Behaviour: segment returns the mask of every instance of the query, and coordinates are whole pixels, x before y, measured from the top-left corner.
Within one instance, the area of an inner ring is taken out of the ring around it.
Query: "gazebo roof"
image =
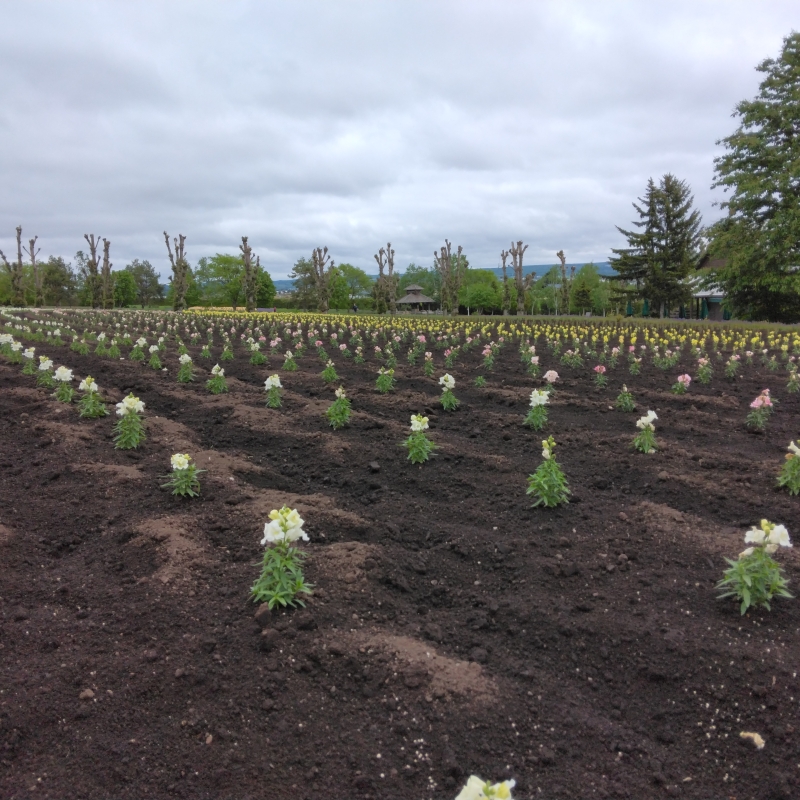
[[[411,293],[416,292],[421,292],[423,291],[423,287],[419,285],[415,284],[411,284],[406,287],[406,291]]]
[[[434,300],[420,293],[406,294],[403,298],[396,300],[397,304],[432,303],[436,302]]]

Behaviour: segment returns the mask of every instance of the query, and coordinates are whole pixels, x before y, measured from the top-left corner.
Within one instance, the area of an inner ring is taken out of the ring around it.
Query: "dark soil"
[[[382,397],[373,388],[377,365],[336,361],[355,411],[351,427],[334,433],[322,414],[332,398],[312,353],[294,374],[282,372],[285,406],[275,412],[264,407],[263,381],[272,368],[250,366],[241,355],[225,364],[231,394],[211,397],[204,388],[210,362],[199,361],[198,381],[188,387],[147,366],[44,348],[80,375],[92,374],[111,401],[132,390],[146,402],[147,442],[136,452],[115,451],[110,438],[114,417],[85,422],[5,361],[0,367],[0,796],[4,798],[190,798],[331,800],[453,798],[470,772],[495,780],[515,777],[518,798],[798,798],[800,762],[800,602],[784,600],[741,618],[736,604],[714,599],[724,560],[743,549],[743,531],[764,516],[800,535],[800,500],[773,488],[789,440],[798,436],[799,398],[782,391],[786,375],[748,366],[734,383],[720,377],[680,398],[668,392],[678,368],[665,374],[649,365],[635,378],[621,364],[604,391],[592,386],[591,365],[572,371],[544,355],[541,362],[563,374],[547,427],[574,494],[570,505],[553,510],[531,509],[525,478],[540,462],[541,436],[520,426],[534,381],[525,375],[514,346],[503,349],[484,389],[471,386],[481,354],[469,353],[452,371],[462,408],[449,415],[437,408],[439,385],[418,367],[398,366],[398,391]],[[257,574],[267,512],[285,503],[302,511],[310,537],[307,577],[318,589],[306,608],[256,619],[247,593]],[[630,448],[637,416],[610,410],[622,382],[629,384],[642,412],[657,410],[659,453],[645,457]],[[184,501],[159,488],[173,452],[190,452],[204,469],[202,497]],[[438,454],[424,466],[411,466],[398,444],[407,434],[410,414],[427,409]],[[781,402],[764,436],[744,430],[747,403],[768,385]],[[792,550],[779,555],[796,590],[800,565]],[[758,732],[767,742],[761,751],[739,737],[742,731]]]

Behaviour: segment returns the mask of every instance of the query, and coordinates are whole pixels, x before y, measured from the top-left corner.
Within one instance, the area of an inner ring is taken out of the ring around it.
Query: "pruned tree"
[[[102,302],[103,308],[114,308],[114,283],[111,272],[112,262],[110,262],[110,240],[103,238],[103,259],[100,274],[100,278],[102,294]]]
[[[313,278],[316,291],[319,313],[325,313],[328,311],[330,299],[331,285],[335,265],[333,260],[328,254],[328,247],[316,248],[312,253],[312,258]]]
[[[525,305],[524,301],[525,287],[523,272],[523,256],[528,247],[520,240],[515,245],[512,241],[509,252],[512,258],[512,263],[515,277],[515,281],[517,292],[517,315],[522,316],[525,311]]]
[[[257,281],[257,269],[254,267],[252,249],[248,243],[248,237],[243,236],[240,248],[242,253],[242,257],[244,272],[244,289],[246,305],[246,310],[250,312],[254,311],[256,307]],[[261,266],[257,257],[258,266]]]
[[[559,259],[559,269],[561,274],[560,295],[560,305],[564,314],[569,314],[570,306],[571,288],[575,273],[575,266],[571,265],[571,270],[569,279],[567,276],[566,258],[562,249],[556,254]]]
[[[24,285],[23,280],[24,276],[22,258],[22,226],[16,227],[17,255],[17,261],[13,264],[9,263],[4,253],[0,249],[0,258],[2,258],[3,265],[10,278],[11,288],[11,302],[16,306],[23,306],[25,302],[24,299]]]
[[[39,236],[34,236],[34,238],[30,239],[28,248],[23,248],[28,255],[31,265],[31,274],[33,282],[34,296],[34,306],[41,307],[44,303],[43,280],[43,270],[41,265],[37,262],[36,257],[41,250],[35,247]]]
[[[382,313],[388,309],[391,314],[396,314],[396,297],[399,280],[394,274],[394,258],[395,252],[391,247],[391,243],[387,243],[386,248],[382,248],[374,256],[379,268],[379,277],[373,292],[376,302],[376,313]]]
[[[510,252],[502,249],[500,255],[502,263],[503,283],[503,292],[502,309],[504,317],[510,315],[510,292],[507,271],[507,262]]]
[[[164,230],[164,235],[173,276],[173,310],[182,312],[186,307],[186,295],[188,287],[188,281],[189,263],[185,256],[185,236],[180,233],[178,238],[173,238],[174,250],[170,244],[168,233]]]
[[[89,257],[86,262],[87,273],[86,282],[86,286],[89,303],[92,308],[96,308],[100,297],[100,286],[97,250],[100,242],[100,237],[93,234],[83,234],[89,246]]]
[[[441,278],[441,297],[442,307],[454,316],[458,315],[459,305],[459,295],[464,275],[469,264],[463,253],[462,247],[458,246],[456,254],[453,255],[450,242],[445,239],[445,246],[441,248],[438,254],[434,251],[435,266]]]

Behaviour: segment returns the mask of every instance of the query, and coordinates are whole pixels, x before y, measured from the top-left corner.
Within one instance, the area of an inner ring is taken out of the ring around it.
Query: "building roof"
[[[405,295],[404,297],[396,301],[397,304],[405,304],[428,303],[434,303],[434,300],[424,295],[420,293],[413,293]]]

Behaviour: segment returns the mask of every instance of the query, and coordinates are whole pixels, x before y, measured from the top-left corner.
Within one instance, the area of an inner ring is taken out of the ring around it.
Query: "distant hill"
[[[277,292],[291,292],[294,287],[294,281],[290,279],[274,279],[273,282]],[[538,277],[540,277],[552,268],[553,264],[546,265],[524,265],[524,272],[526,275],[536,271]],[[601,276],[607,276],[616,274],[609,262],[594,262]],[[475,268],[486,269],[496,274],[498,278],[502,278],[502,269],[493,267],[477,267]],[[509,277],[513,278],[513,270],[509,267],[508,271]],[[373,280],[377,280],[378,275],[369,275]],[[583,264],[576,264],[576,272]]]

